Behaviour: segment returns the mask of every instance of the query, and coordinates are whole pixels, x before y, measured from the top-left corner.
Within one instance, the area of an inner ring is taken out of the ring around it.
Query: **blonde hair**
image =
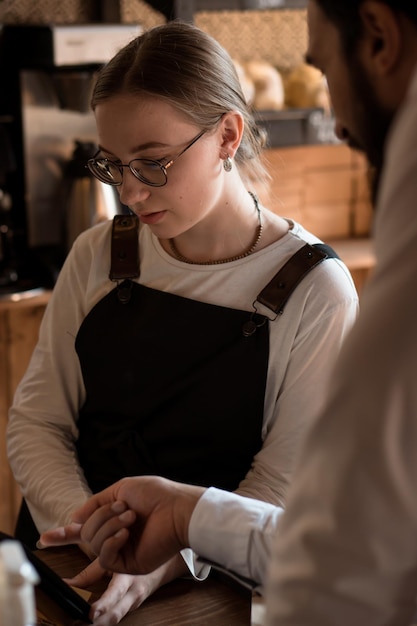
[[[223,114],[229,111],[240,111],[244,120],[244,130],[241,143],[235,156],[235,161],[240,171],[247,177],[262,184],[269,178],[261,157],[266,143],[265,131],[257,126],[250,108],[245,99],[233,61],[227,51],[212,37],[192,24],[173,21],[147,30],[124,47],[100,70],[92,93],[91,105],[93,110],[100,103],[116,95],[126,94],[164,99],[198,126],[208,131],[214,128]]]

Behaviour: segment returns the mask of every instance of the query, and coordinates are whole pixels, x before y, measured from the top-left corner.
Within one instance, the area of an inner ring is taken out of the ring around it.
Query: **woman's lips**
[[[161,221],[166,213],[166,211],[160,211],[156,212],[147,214],[141,214],[138,216],[141,222],[145,224],[155,224]]]

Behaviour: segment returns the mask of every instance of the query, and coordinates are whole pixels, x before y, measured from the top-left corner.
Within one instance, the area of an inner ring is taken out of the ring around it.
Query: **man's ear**
[[[362,20],[364,35],[364,45],[363,49],[366,54],[365,62],[369,68],[373,67],[373,72],[382,75],[388,74],[396,67],[401,55],[401,48],[402,40],[401,29],[398,17],[394,11],[386,4],[377,0],[366,0],[360,5],[359,12]]]
[[[233,158],[241,142],[244,128],[244,122],[242,114],[237,111],[231,111],[224,114],[221,121],[221,158],[225,159],[228,155]]]

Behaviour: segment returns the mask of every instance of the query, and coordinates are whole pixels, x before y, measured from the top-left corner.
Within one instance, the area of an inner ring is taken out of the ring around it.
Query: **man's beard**
[[[359,61],[354,60],[350,67],[350,72],[353,96],[356,100],[355,108],[357,136],[350,136],[348,142],[351,147],[364,152],[367,158],[370,168],[369,177],[371,197],[372,202],[375,207],[384,161],[384,149],[387,135],[393,119],[394,113],[386,109],[378,102],[368,78]]]

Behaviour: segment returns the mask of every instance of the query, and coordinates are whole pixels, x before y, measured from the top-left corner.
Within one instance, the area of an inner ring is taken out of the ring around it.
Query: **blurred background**
[[[307,41],[305,0],[149,0],[68,0],[64,3],[51,0],[0,0],[0,70],[3,82],[0,92],[0,298],[12,293],[52,287],[73,240],[85,228],[127,209],[120,205],[116,191],[92,179],[85,167],[86,160],[95,153],[96,145],[94,118],[89,109],[89,99],[97,70],[125,43],[144,30],[171,19],[192,21],[219,41],[232,55],[248,101],[252,106],[259,124],[267,129],[274,183],[269,190],[256,190],[271,208],[294,217],[322,236],[349,236],[357,233],[352,197],[351,173],[362,165],[355,155],[343,153],[343,165],[347,170],[348,198],[344,198],[343,229],[339,217],[329,217],[330,212],[321,210],[318,226],[305,196],[306,173],[312,162],[334,166],[339,160],[325,150],[311,158],[309,153],[301,150],[296,158],[290,153],[284,176],[277,149],[312,146],[336,146],[326,82],[319,72],[304,63]],[[296,194],[294,180],[300,181]],[[334,187],[341,187],[336,179]]]

